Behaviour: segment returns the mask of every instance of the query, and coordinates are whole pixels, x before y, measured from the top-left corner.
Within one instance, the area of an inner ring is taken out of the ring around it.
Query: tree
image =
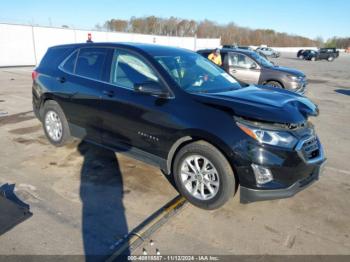
[[[119,19],[112,19],[110,20],[105,22],[105,28],[110,31],[127,32],[129,23],[128,21]]]
[[[214,21],[205,19],[205,20],[197,22],[193,20],[181,19],[174,17],[166,18],[162,18],[154,16],[147,16],[145,17],[132,17],[128,20],[116,19],[112,19],[105,22],[104,27],[108,30],[112,31],[129,32],[145,34],[150,34],[176,36],[196,36],[200,38],[217,38],[221,37],[222,44],[256,45],[265,44],[271,46],[278,46],[282,47],[291,46],[320,46],[324,43],[322,38],[318,38],[314,40],[304,37],[277,32],[271,29],[258,29],[254,30],[246,27],[239,26],[232,22],[227,24],[219,24]],[[350,45],[350,39],[340,39],[337,38],[331,43],[340,46]]]

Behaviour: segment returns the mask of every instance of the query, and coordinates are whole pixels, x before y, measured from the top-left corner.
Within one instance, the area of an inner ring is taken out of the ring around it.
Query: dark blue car
[[[63,146],[73,136],[118,152],[122,152],[161,168],[166,175],[173,176],[178,191],[193,204],[206,209],[215,209],[227,202],[235,193],[239,184],[242,202],[290,197],[318,179],[324,157],[321,144],[308,117],[318,115],[318,107],[303,96],[273,87],[243,86],[227,73],[198,54],[187,50],[155,45],[116,43],[87,43],[51,47],[33,73],[33,106],[37,117],[42,122],[48,141],[57,146]]]

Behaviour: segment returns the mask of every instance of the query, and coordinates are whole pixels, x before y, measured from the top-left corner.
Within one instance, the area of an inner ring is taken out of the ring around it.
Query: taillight
[[[33,81],[37,79],[38,75],[38,72],[34,70],[32,73],[32,79]]]

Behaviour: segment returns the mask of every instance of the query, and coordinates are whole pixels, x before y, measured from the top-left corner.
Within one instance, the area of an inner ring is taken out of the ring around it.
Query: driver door
[[[254,60],[247,56],[241,53],[230,52],[228,59],[229,67],[229,73],[237,79],[245,83],[252,84],[258,84],[260,77],[261,71],[259,66]]]
[[[174,103],[174,99],[164,99],[148,94],[139,93],[134,90],[134,85],[152,81],[158,83],[160,88],[165,88],[163,83],[156,72],[144,58],[135,53],[124,50],[115,49],[110,69],[110,80],[102,97],[101,106],[101,113],[103,120],[102,143],[109,147],[127,149],[136,148],[157,155],[161,155],[161,150],[160,143],[169,140],[167,134],[171,135],[173,131],[169,126],[167,119],[171,119],[171,107]]]

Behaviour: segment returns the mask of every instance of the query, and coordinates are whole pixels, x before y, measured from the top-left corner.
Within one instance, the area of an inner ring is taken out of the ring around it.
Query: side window
[[[135,55],[129,53],[124,51],[120,51],[116,50],[113,58],[111,70],[111,76],[110,83],[126,88],[130,89],[134,89],[134,84],[140,84],[151,81],[160,82],[156,74],[151,67],[146,64],[143,60]]]
[[[70,73],[74,73],[74,69],[77,57],[78,52],[77,51],[73,51],[75,52],[71,54],[65,62],[62,67],[64,70]]]
[[[75,74],[94,79],[98,80],[102,80],[102,73],[105,60],[107,56],[107,49],[105,48],[81,48],[79,52],[79,55],[77,61],[75,70]]]
[[[250,69],[255,62],[250,58],[245,55],[236,53],[230,53],[229,61],[230,65],[231,66],[239,68]]]

